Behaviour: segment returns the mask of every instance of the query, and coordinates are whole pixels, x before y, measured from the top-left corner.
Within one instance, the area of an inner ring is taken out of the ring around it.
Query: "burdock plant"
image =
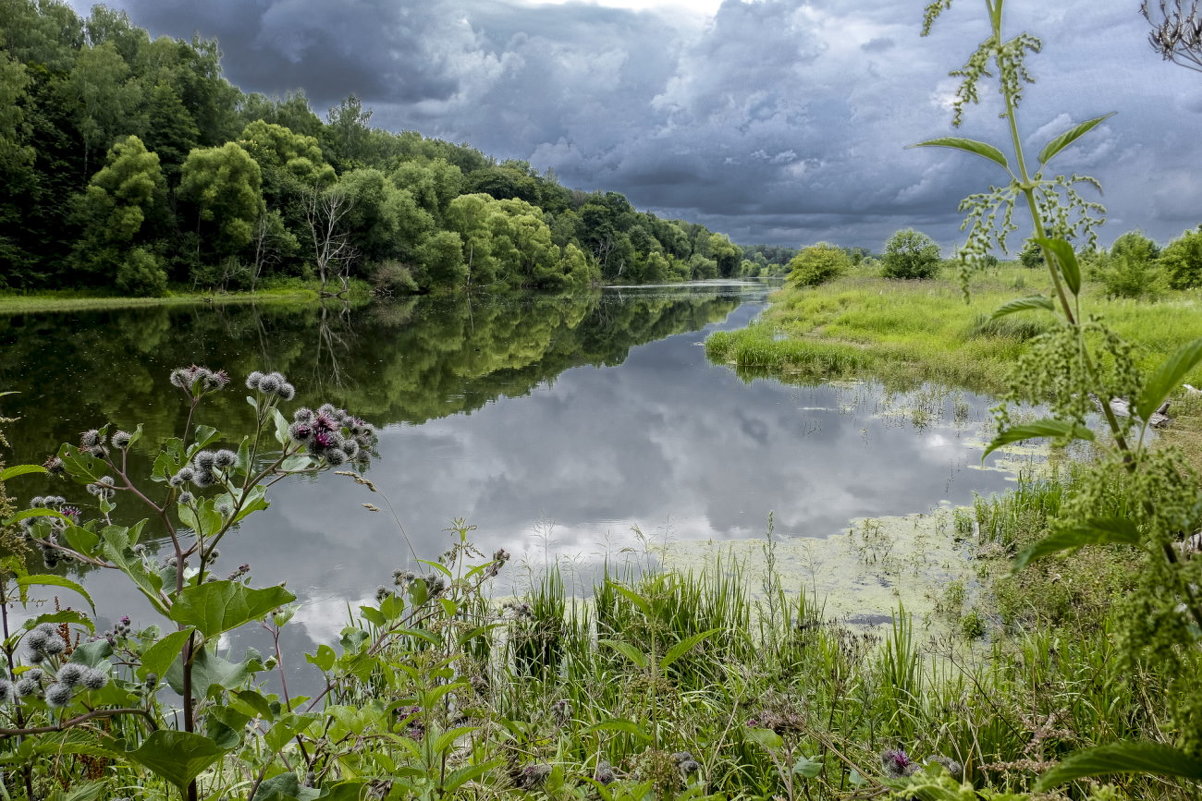
[[[296,390],[280,373],[253,373],[246,383],[256,420],[252,431],[226,448],[216,446],[227,438],[214,428],[195,422],[205,399],[231,384],[227,374],[196,365],[171,372],[170,380],[189,406],[182,435],[163,442],[154,456],[148,482],[133,472],[128,456],[142,437],[142,427],[110,433],[107,425],[83,431],[78,445],[64,444],[55,459],[56,471],[82,485],[91,498],[72,507],[63,496],[40,497],[11,521],[24,523],[26,536],[44,551],[46,564],[66,560],[123,574],[162,617],[166,636],[154,627],[139,643],[130,637],[127,619],[115,631],[85,642],[68,640],[68,623],[94,631],[92,622],[73,613],[11,632],[7,623],[8,579],[0,573],[0,607],[5,610],[3,642],[10,643],[8,668],[17,681],[4,683],[5,700],[34,706],[16,716],[17,726],[0,729],[0,738],[42,735],[82,726],[100,718],[131,717],[149,722],[147,730],[125,725],[125,741],[98,740],[91,752],[137,763],[176,785],[187,799],[198,798],[196,776],[238,746],[238,740],[214,725],[214,714],[235,730],[244,713],[225,707],[202,718],[226,692],[240,688],[265,664],[254,656],[236,664],[215,653],[219,638],[296,600],[282,585],[257,589],[248,586],[245,566],[221,581],[211,574],[218,545],[251,514],[267,507],[267,489],[291,475],[312,475],[352,461],[364,462],[377,442],[372,425],[329,405],[314,413],[303,409],[319,436],[297,437],[279,407],[293,398]],[[182,697],[181,731],[166,727],[156,713],[154,692],[159,675]],[[59,576],[17,576],[22,602],[28,584],[49,583],[87,595],[81,586]],[[115,524],[113,511],[126,502],[150,514],[132,527]],[[151,533],[166,540],[167,560],[153,560],[142,542]],[[52,723],[32,724],[39,709],[54,715]]]
[[[1063,504],[1060,525],[1047,537],[1018,556],[1017,567],[1054,553],[1096,543],[1142,550],[1145,559],[1138,590],[1124,599],[1122,651],[1131,664],[1153,665],[1170,686],[1167,702],[1177,740],[1174,746],[1148,742],[1105,745],[1077,753],[1040,778],[1035,789],[1044,790],[1080,777],[1122,772],[1150,772],[1202,780],[1202,692],[1196,679],[1198,631],[1202,630],[1202,560],[1182,560],[1181,541],[1197,528],[1202,511],[1199,481],[1172,447],[1152,446],[1149,435],[1152,418],[1202,359],[1202,339],[1186,345],[1146,376],[1135,366],[1131,346],[1082,308],[1082,275],[1071,239],[1090,243],[1102,209],[1077,191],[1081,185],[1098,185],[1092,177],[1051,175],[1047,166],[1057,155],[1103,122],[1109,115],[1091,118],[1050,139],[1033,161],[1025,154],[1018,112],[1025,86],[1033,82],[1024,59],[1042,48],[1040,40],[1024,32],[1006,39],[1003,22],[1004,0],[984,0],[990,31],[962,67],[951,74],[962,79],[955,99],[953,124],[958,126],[967,107],[979,101],[981,80],[995,78],[1010,138],[1006,148],[959,137],[934,138],[919,145],[955,148],[988,160],[1002,169],[1008,180],[984,193],[969,196],[961,205],[969,235],[960,256],[969,265],[1018,228],[1013,215],[1021,199],[1054,288],[1054,297],[1031,296],[1002,305],[994,317],[1028,311],[1053,314],[1056,325],[1033,341],[1016,366],[1007,400],[1045,404],[1050,416],[1032,423],[1012,423],[1005,404],[997,409],[998,432],[985,454],[1010,443],[1039,438],[1093,442],[1095,456],[1083,470],[1077,492]],[[924,36],[953,0],[936,0],[925,7]]]

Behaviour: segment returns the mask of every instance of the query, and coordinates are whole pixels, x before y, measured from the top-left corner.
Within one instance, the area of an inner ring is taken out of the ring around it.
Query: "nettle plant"
[[[1017,113],[1025,86],[1033,82],[1024,59],[1043,45],[1030,33],[1003,36],[1003,0],[984,0],[990,32],[955,75],[962,78],[954,104],[953,124],[958,127],[967,106],[979,102],[981,79],[995,78],[1009,132],[1009,155],[995,145],[959,137],[937,138],[916,145],[955,148],[986,159],[1003,169],[1008,182],[962,201],[968,238],[959,256],[967,268],[1019,227],[1013,217],[1021,199],[1029,214],[1034,237],[1052,281],[1053,298],[1040,295],[1013,300],[996,310],[995,317],[1029,311],[1053,314],[1058,325],[1035,339],[1016,365],[1006,401],[1042,405],[1048,417],[1030,423],[1012,420],[1006,403],[996,409],[998,432],[985,454],[1011,443],[1041,438],[1092,443],[1093,452],[1075,494],[1065,503],[1057,530],[1017,557],[1017,568],[1052,554],[1094,544],[1118,546],[1144,555],[1139,591],[1124,599],[1123,653],[1133,666],[1152,667],[1168,682],[1169,730],[1176,732],[1173,744],[1148,742],[1109,744],[1078,752],[1041,777],[1034,789],[1042,791],[1078,778],[1124,772],[1148,772],[1202,780],[1202,692],[1196,679],[1197,651],[1202,631],[1202,560],[1187,558],[1195,544],[1189,539],[1202,518],[1199,478],[1186,467],[1176,449],[1153,443],[1151,429],[1160,409],[1202,359],[1202,339],[1184,346],[1147,375],[1137,367],[1132,347],[1096,316],[1087,315],[1082,306],[1082,276],[1071,238],[1090,243],[1104,209],[1076,191],[1081,185],[1098,185],[1092,177],[1051,175],[1047,167],[1056,156],[1111,116],[1092,118],[1051,139],[1036,156],[1036,171],[1024,150]],[[925,7],[924,36],[952,1],[937,0]]]
[[[44,466],[19,465],[0,472],[0,483],[29,473],[51,473],[83,486],[87,500],[75,503],[60,495],[38,497],[4,524],[23,527],[26,540],[51,569],[61,561],[123,574],[163,621],[135,632],[126,618],[99,636],[92,616],[68,608],[42,613],[28,595],[31,588],[69,589],[93,604],[83,585],[57,574],[29,574],[21,557],[11,553],[0,566],[0,606],[6,675],[0,676],[0,766],[19,776],[30,800],[52,755],[76,755],[101,766],[112,763],[147,769],[191,799],[198,798],[197,776],[232,753],[261,768],[251,790],[287,767],[274,759],[282,748],[314,722],[315,716],[294,713],[292,699],[265,696],[251,687],[255,674],[279,665],[278,630],[289,619],[294,595],[282,586],[253,588],[246,564],[223,576],[216,573],[217,547],[252,514],[267,507],[267,489],[289,476],[308,475],[365,463],[377,442],[372,425],[331,405],[296,409],[288,420],[280,408],[295,396],[295,389],[280,373],[251,373],[246,382],[256,421],[250,433],[238,441],[196,421],[206,399],[229,385],[227,374],[195,366],[172,371],[170,379],[189,407],[183,433],[160,444],[147,480],[133,474],[131,454],[143,434],[105,427],[84,431],[78,444],[65,444]],[[221,636],[264,618],[276,637],[277,657],[265,660],[252,651],[243,662],[231,662],[216,652]],[[179,695],[181,709],[168,709],[159,690],[164,683]],[[116,521],[119,505],[126,520],[137,515],[125,505],[141,508],[149,516],[130,526]],[[9,614],[18,604],[35,614],[18,627]],[[247,732],[255,726],[261,734],[249,755]],[[224,441],[237,441],[236,450],[214,447]],[[230,790],[219,774],[214,784]],[[311,790],[309,799],[330,794]]]

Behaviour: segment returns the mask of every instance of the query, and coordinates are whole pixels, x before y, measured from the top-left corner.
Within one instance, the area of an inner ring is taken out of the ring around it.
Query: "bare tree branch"
[[[1187,3],[1183,0],[1160,0],[1157,11],[1152,9],[1150,0],[1143,0],[1139,11],[1153,27],[1149,35],[1149,41],[1153,49],[1162,55],[1164,59],[1196,71],[1202,71],[1202,11],[1197,0]]]

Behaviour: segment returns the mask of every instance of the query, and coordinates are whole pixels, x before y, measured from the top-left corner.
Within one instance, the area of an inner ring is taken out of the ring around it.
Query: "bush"
[[[1185,232],[1182,237],[1169,244],[1160,255],[1159,262],[1167,274],[1170,286],[1175,289],[1184,289],[1202,286],[1202,225],[1197,229]]]
[[[800,286],[817,286],[844,274],[852,265],[851,259],[843,249],[828,243],[820,243],[803,249],[788,264],[789,274],[788,279],[790,283]]]
[[[941,257],[939,246],[928,236],[913,229],[905,229],[894,233],[886,243],[882,263],[882,275],[887,278],[916,279],[925,279],[935,277],[940,269]]]
[[[167,287],[167,276],[158,256],[142,248],[133,248],[118,266],[116,274],[116,285],[123,292],[132,296],[157,297],[165,294]]]
[[[374,293],[381,295],[410,294],[419,291],[419,287],[409,268],[395,260],[388,260],[378,265],[372,274],[371,281]]]
[[[1134,255],[1107,256],[1103,254],[1095,260],[1093,267],[1097,278],[1102,284],[1108,298],[1153,299],[1162,293],[1166,283],[1164,272],[1156,261],[1141,259]]]

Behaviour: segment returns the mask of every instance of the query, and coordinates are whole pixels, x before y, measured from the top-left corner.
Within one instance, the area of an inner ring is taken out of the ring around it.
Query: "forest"
[[[251,291],[269,282],[300,278],[342,291],[357,278],[388,294],[479,289],[563,290],[599,283],[635,284],[761,274],[789,259],[788,248],[743,249],[704,226],[637,211],[621,193],[572,190],[523,161],[498,161],[469,146],[370,126],[372,112],[353,94],[320,118],[300,91],[278,99],[241,91],[223,77],[219,44],[215,40],[153,38],[121,12],[97,5],[86,19],[56,0],[0,0],[0,290],[88,289],[132,296],[160,296],[170,289]]]

